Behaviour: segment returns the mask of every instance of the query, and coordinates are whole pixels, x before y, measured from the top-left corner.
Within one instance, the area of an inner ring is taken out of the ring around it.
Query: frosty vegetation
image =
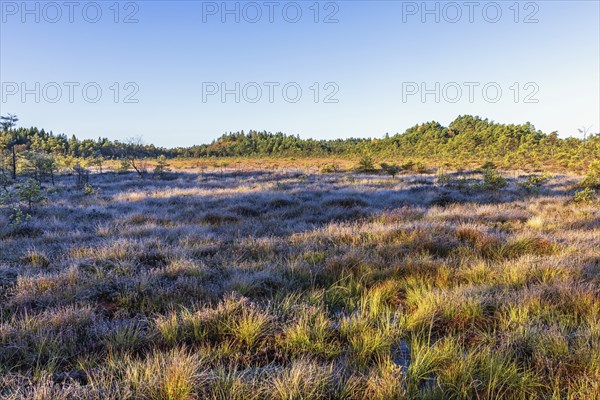
[[[389,169],[389,175],[366,173],[217,168],[199,171],[169,171],[164,164],[152,175],[101,173],[52,177],[56,184],[21,181],[22,195],[8,189],[14,199],[0,208],[0,398],[7,399],[395,399],[594,399],[600,391],[600,210],[593,185],[586,185],[592,196],[578,201],[582,178],[571,175],[523,175],[498,171],[491,166],[474,172],[431,173]]]

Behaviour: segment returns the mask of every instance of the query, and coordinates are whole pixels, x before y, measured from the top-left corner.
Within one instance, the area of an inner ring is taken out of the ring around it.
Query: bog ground
[[[31,219],[17,226],[0,216],[0,398],[69,399],[521,399],[600,399],[600,209],[597,203],[573,202],[573,188],[582,178],[566,175],[534,179],[510,173],[507,187],[484,184],[478,174],[445,175],[405,174],[395,178],[353,173],[324,174],[288,171],[255,171],[173,172],[161,179],[107,173],[91,175],[92,191],[75,189],[72,177],[58,177],[45,202],[32,207]]]

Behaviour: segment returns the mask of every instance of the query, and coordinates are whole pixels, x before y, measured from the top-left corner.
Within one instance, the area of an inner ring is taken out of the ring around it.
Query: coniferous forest
[[[302,139],[298,136],[254,130],[226,133],[211,143],[196,145],[190,147],[164,148],[144,143],[140,140],[80,139],[75,135],[58,134],[38,128],[14,128],[0,132],[0,148],[3,171],[7,168],[11,158],[10,153],[14,145],[17,158],[26,159],[32,152],[52,155],[68,166],[75,159],[85,159],[91,165],[100,160],[117,160],[125,157],[146,158],[156,158],[162,156],[169,158],[274,157],[358,158],[368,154],[378,159],[426,158],[430,163],[448,163],[457,167],[461,164],[490,160],[501,166],[514,168],[553,169],[584,171],[593,160],[600,159],[600,135],[591,135],[585,139],[572,137],[562,138],[556,132],[546,133],[536,130],[532,124],[505,124],[497,123],[479,117],[466,115],[457,118],[446,127],[436,122],[429,122],[416,125],[401,133],[373,139],[357,138],[330,140]]]

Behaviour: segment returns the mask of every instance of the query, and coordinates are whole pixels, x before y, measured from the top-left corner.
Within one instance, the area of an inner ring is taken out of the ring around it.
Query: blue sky
[[[524,1],[479,2],[470,9],[464,1],[455,2],[349,1],[327,2],[303,1],[293,2],[227,2],[228,9],[239,9],[239,23],[234,13],[222,15],[224,2],[180,1],[120,1],[76,2],[71,10],[62,2],[28,2],[26,11],[20,2],[1,0],[0,53],[1,113],[18,113],[23,126],[36,126],[85,138],[109,137],[113,140],[142,135],[145,142],[165,146],[182,146],[209,142],[225,132],[251,129],[277,131],[313,138],[376,137],[405,130],[416,123],[433,120],[446,124],[460,114],[476,114],[500,122],[530,122],[546,132],[557,131],[563,136],[578,135],[577,128],[593,125],[593,131],[600,131],[600,10],[598,1]],[[211,94],[207,90],[224,87],[234,91],[239,82],[239,104],[234,95]],[[256,101],[257,86],[262,90],[262,97]],[[97,87],[103,92],[95,103]],[[73,91],[73,102],[69,101],[69,86]],[[423,99],[422,88],[430,91]],[[23,99],[23,89],[31,90]]]

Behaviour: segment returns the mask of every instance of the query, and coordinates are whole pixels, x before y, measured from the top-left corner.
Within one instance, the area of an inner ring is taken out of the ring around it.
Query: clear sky
[[[1,113],[17,113],[23,126],[34,126],[83,138],[109,137],[113,140],[142,135],[145,142],[170,147],[210,142],[224,132],[250,129],[286,132],[308,138],[373,137],[400,132],[417,123],[433,120],[446,124],[461,114],[473,114],[508,123],[530,122],[545,132],[558,131],[561,136],[578,135],[577,128],[593,125],[593,132],[600,131],[600,1],[477,2],[327,1],[269,2],[138,1],[54,2],[1,1],[0,51]]]

